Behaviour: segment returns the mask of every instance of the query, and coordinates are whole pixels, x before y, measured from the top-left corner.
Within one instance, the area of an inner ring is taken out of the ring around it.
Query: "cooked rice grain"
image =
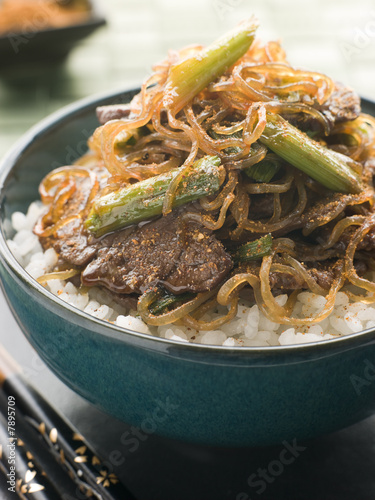
[[[72,283],[57,279],[53,279],[46,282],[45,286],[51,293],[80,310],[102,320],[106,320],[120,327],[172,340],[210,345],[222,345],[230,347],[245,346],[271,346],[308,343],[337,337],[375,327],[375,307],[361,302],[350,303],[348,294],[344,291],[338,292],[335,303],[335,307],[329,318],[309,327],[292,327],[275,323],[267,319],[259,310],[257,305],[252,305],[240,300],[236,317],[229,323],[214,331],[203,331],[199,332],[183,326],[167,325],[156,327],[147,325],[139,318],[134,310],[124,310],[103,289],[97,288],[79,290]],[[44,209],[41,202],[33,202],[26,213],[16,212],[12,215],[11,221],[15,234],[12,240],[8,240],[8,245],[14,256],[30,275],[36,279],[44,274],[52,271],[57,262],[58,256],[52,248],[44,252],[36,236],[32,232],[38,218]],[[299,317],[315,314],[324,307],[326,299],[322,296],[309,292],[300,292],[292,315]],[[219,306],[218,310],[206,315],[207,322],[223,312]],[[284,305],[288,295],[280,295],[276,299],[280,305]]]

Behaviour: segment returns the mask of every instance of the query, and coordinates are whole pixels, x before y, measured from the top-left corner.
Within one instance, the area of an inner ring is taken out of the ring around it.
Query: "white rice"
[[[96,287],[82,293],[70,282],[54,279],[46,282],[46,288],[60,299],[97,318],[111,322],[117,326],[168,339],[209,345],[240,346],[272,346],[305,343],[334,338],[375,327],[375,306],[358,302],[350,303],[348,295],[343,290],[337,294],[334,310],[328,318],[310,327],[292,327],[275,323],[267,319],[255,305],[240,301],[236,317],[229,323],[214,331],[198,331],[182,326],[168,325],[157,327],[146,325],[138,316],[136,310],[124,310],[102,289]],[[36,236],[32,232],[35,223],[44,209],[42,203],[34,202],[30,206],[26,215],[19,212],[12,214],[11,223],[16,233],[13,239],[8,241],[9,247],[17,260],[33,278],[37,279],[44,274],[52,271],[57,261],[57,253],[51,248],[44,252]],[[326,298],[310,292],[300,292],[292,315],[301,318],[316,313],[324,307]],[[212,320],[228,311],[220,305],[217,310],[203,317],[202,320]],[[288,295],[280,295],[276,299],[280,305],[284,305]]]

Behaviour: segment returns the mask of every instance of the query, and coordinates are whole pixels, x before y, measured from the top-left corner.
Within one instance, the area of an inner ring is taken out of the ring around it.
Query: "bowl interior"
[[[13,233],[9,223],[11,214],[16,211],[26,211],[31,202],[39,199],[38,186],[43,177],[53,169],[70,164],[76,160],[87,151],[87,140],[99,124],[97,119],[95,110],[98,105],[123,102],[129,101],[137,91],[133,90],[119,93],[102,98],[92,99],[82,105],[82,101],[66,108],[52,115],[27,133],[4,160],[0,180],[0,227],[6,239],[11,238]]]

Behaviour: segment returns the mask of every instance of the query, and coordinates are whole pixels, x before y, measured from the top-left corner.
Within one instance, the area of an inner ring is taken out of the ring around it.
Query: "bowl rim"
[[[375,329],[368,329],[332,339],[321,340],[302,344],[293,344],[274,346],[222,346],[176,341],[134,331],[94,317],[65,302],[50,292],[29,275],[16,259],[7,244],[3,230],[3,221],[0,220],[0,258],[18,277],[22,282],[36,291],[51,303],[63,310],[68,310],[82,319],[94,323],[99,327],[96,331],[99,335],[114,338],[123,342],[126,336],[166,347],[172,347],[181,351],[190,351],[217,354],[231,353],[249,355],[281,355],[287,352],[297,354],[310,352],[316,350],[328,350],[340,348],[348,348],[362,340],[375,341]],[[23,155],[38,137],[42,136],[60,123],[72,119],[75,115],[86,111],[113,99],[117,100],[123,95],[139,92],[139,87],[130,86],[99,93],[75,101],[59,109],[38,122],[20,137],[0,161],[0,202],[4,196],[5,183],[13,168]],[[363,97],[362,102],[375,108],[375,101]]]

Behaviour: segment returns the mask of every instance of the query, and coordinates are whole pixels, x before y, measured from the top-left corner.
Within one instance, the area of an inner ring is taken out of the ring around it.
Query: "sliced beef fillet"
[[[109,121],[117,119],[126,118],[130,115],[130,106],[127,102],[127,104],[117,104],[97,107],[96,112],[98,120],[102,125]]]
[[[322,113],[328,121],[331,129],[332,129],[334,125],[345,121],[351,121],[358,117],[361,111],[360,100],[359,96],[350,88],[338,83],[336,83],[333,91],[330,97],[322,104],[316,104],[312,106]],[[316,118],[304,113],[291,114],[285,113],[283,115],[288,121],[302,130],[316,132],[321,135],[323,131],[321,123]]]
[[[97,256],[86,268],[82,274],[82,281],[84,285],[90,286],[100,284],[117,293],[140,293],[145,289],[169,275],[180,255],[181,250],[175,224],[171,224],[171,220],[169,216],[147,224],[128,235],[121,231],[116,234],[111,245],[103,246],[98,252]]]
[[[373,228],[362,238],[357,247],[357,251],[367,252],[368,253],[373,254],[375,250],[375,228]],[[344,253],[356,230],[358,230],[358,226],[351,226],[345,230],[340,237],[334,247],[339,252]]]
[[[164,280],[164,286],[172,292],[177,293],[185,291],[200,292],[212,289],[220,283],[228,273],[232,266],[232,262],[230,256],[225,252],[221,243],[209,232],[201,226],[196,224],[189,224],[185,237],[185,241],[178,263],[168,277]]]
[[[298,289],[306,289],[308,287],[303,278],[286,273],[278,273],[270,273],[270,283],[272,289],[280,290],[283,293]],[[330,288],[336,275],[336,271],[330,263],[317,263],[315,266],[308,269],[308,273],[315,281],[321,287],[326,290]]]
[[[60,258],[68,264],[79,267],[85,266],[95,255],[98,249],[102,244],[101,240],[96,239],[85,229],[82,217],[83,217],[92,192],[93,180],[91,174],[95,175],[95,182],[99,182],[100,189],[104,187],[109,174],[104,167],[98,166],[94,169],[91,169],[90,176],[85,168],[75,167],[67,177],[61,188],[56,192],[52,204],[52,208],[60,205],[57,215],[51,210],[48,216],[43,216],[36,226],[36,233],[44,250],[53,247],[58,254]],[[57,224],[57,229],[48,236],[40,236],[41,227],[48,229]],[[65,221],[67,222],[59,227],[60,221]]]
[[[52,211],[48,216],[44,216],[38,225],[37,233],[41,235],[40,226],[47,229],[56,225],[55,231],[48,236],[38,236],[44,249],[54,247],[61,261],[69,265],[85,268],[82,274],[82,282],[87,285],[102,284],[114,293],[128,294],[141,293],[150,286],[162,282],[166,288],[177,293],[185,291],[199,292],[208,290],[221,282],[232,266],[231,258],[225,251],[222,245],[212,233],[197,223],[189,222],[182,225],[179,221],[179,215],[183,210],[175,211],[171,214],[138,227],[134,226],[112,234],[98,240],[85,229],[82,218],[78,216],[85,208],[91,191],[89,178],[78,175],[68,187],[72,192],[64,191],[65,187],[55,196],[54,204],[58,207],[56,199],[60,200],[60,210],[66,223],[59,227],[56,214]],[[190,205],[189,209],[195,211],[194,205]]]
[[[327,195],[319,198],[313,202],[311,206],[304,211],[300,218],[300,227],[303,228],[315,227],[318,222],[318,226],[324,226],[332,220],[339,216],[343,212],[344,212],[348,205],[352,204],[354,200],[358,200],[352,195],[348,195],[344,194],[331,192]]]
[[[86,206],[91,190],[91,179],[87,176],[80,176],[74,176],[74,190],[64,202],[61,208],[63,218],[66,219],[67,223],[58,228],[55,232],[48,236],[39,236],[40,242],[44,250],[52,247],[59,254],[60,258],[69,264],[80,267],[86,265],[94,256],[99,245],[85,229],[81,218],[74,216],[81,212]],[[51,215],[49,220],[43,217],[43,226],[47,229],[51,226],[56,224],[56,217]],[[56,205],[59,195],[64,195],[64,188],[56,196],[53,205]]]
[[[270,285],[274,295],[278,295],[282,293],[287,293],[296,290],[309,289],[303,277],[294,275],[284,272],[271,272],[269,276],[270,281]],[[326,261],[323,263],[317,263],[313,266],[307,268],[308,273],[315,281],[319,286],[328,291],[332,285],[339,272],[332,262]],[[259,276],[259,267],[256,263],[248,264],[242,264],[236,272],[249,272],[255,275]],[[362,275],[368,270],[364,261],[355,261],[355,268],[358,275]]]
[[[86,266],[95,255],[99,246],[100,246],[99,242],[93,243],[91,241],[91,236],[85,231],[81,220],[77,218],[58,229],[55,234],[47,237],[38,237],[44,250],[52,247],[58,253],[60,258],[67,263],[78,267]]]
[[[270,218],[274,212],[274,194],[255,194],[251,196],[251,201],[249,211],[249,219],[253,220],[266,219]]]
[[[352,89],[336,82],[335,88],[330,97],[318,108],[328,119],[333,124],[353,120],[358,117],[361,111],[360,98]]]
[[[356,210],[361,209],[364,214],[368,214],[368,203],[371,199],[371,190],[365,189],[357,195],[328,192],[324,193],[325,190],[322,186],[322,196],[312,196],[308,201],[308,206],[300,216],[284,228],[273,232],[273,237],[279,237],[284,236],[294,231],[302,229],[308,234],[313,226],[318,233],[314,233],[316,238],[320,240],[324,240],[328,238],[332,229],[329,225],[331,221],[338,221],[342,214],[349,215],[353,215],[350,207],[355,206]]]
[[[363,251],[368,252],[373,254],[375,250],[375,230],[373,227],[363,238],[358,245],[357,248],[358,251]]]
[[[103,247],[108,248],[112,243],[115,237],[115,233],[100,239],[97,239],[84,228],[83,221],[79,218],[77,218],[58,229],[55,234],[47,237],[38,237],[44,249],[53,247],[59,255],[60,259],[69,264],[79,267],[85,267],[96,255],[98,250]],[[134,228],[127,228],[120,233],[124,237],[134,231]]]
[[[129,234],[117,233],[110,246],[101,248],[95,257],[82,273],[82,284],[89,286],[101,284],[117,294],[142,293],[150,287],[160,284],[174,293],[189,291],[197,293],[205,291],[219,284],[229,272],[232,266],[231,258],[225,251],[222,245],[211,232],[196,223],[188,223],[182,228],[178,215],[173,213],[148,223]]]

